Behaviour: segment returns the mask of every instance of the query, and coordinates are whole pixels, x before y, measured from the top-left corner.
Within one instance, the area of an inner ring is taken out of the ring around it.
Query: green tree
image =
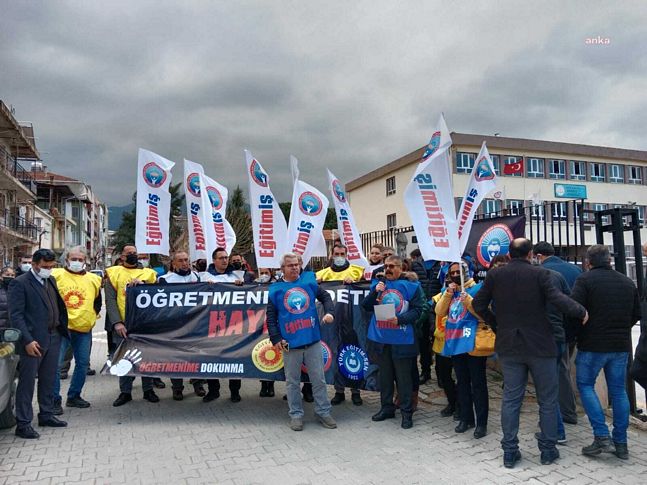
[[[242,189],[238,185],[229,196],[226,213],[226,219],[231,225],[237,237],[237,241],[234,250],[244,254],[252,253],[253,239],[253,234],[251,218],[249,212],[249,208]]]
[[[129,212],[124,211],[122,215],[122,220],[120,225],[113,236],[111,241],[118,253],[124,245],[135,241],[136,219],[136,207],[137,193],[135,192],[131,198],[134,204],[133,209]],[[184,205],[184,194],[180,193],[180,189],[182,182],[169,186],[169,191],[171,195],[170,214],[170,239],[171,243],[180,237],[184,229],[182,222],[182,209]]]

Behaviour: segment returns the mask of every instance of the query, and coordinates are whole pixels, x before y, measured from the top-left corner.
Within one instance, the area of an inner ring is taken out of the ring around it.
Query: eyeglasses
[[[387,269],[392,269],[397,267],[401,267],[401,265],[395,264],[386,264],[383,266]]]

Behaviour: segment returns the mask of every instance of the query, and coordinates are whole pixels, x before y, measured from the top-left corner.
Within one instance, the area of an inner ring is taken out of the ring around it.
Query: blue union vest
[[[293,282],[287,282],[283,281],[274,283],[269,286],[269,298],[277,310],[280,331],[282,336],[289,344],[292,349],[312,344],[321,339],[316,303],[317,283],[313,272],[304,272],[299,279]]]
[[[372,315],[368,330],[368,339],[377,342],[385,344],[406,345],[410,345],[414,343],[414,329],[412,325],[389,327],[384,323],[376,321],[375,313]],[[386,288],[382,294],[382,304],[393,303],[395,307],[396,315],[397,316],[407,311],[409,307],[409,302],[415,295],[420,285],[418,282],[413,282],[406,280],[385,281]],[[375,279],[371,285],[372,291],[379,282]]]
[[[455,293],[452,299],[448,313],[446,322],[445,335],[445,342],[442,355],[447,356],[457,355],[474,351],[475,339],[478,323],[477,319],[459,299],[459,293]],[[483,284],[479,283],[465,290],[470,296],[474,297]]]

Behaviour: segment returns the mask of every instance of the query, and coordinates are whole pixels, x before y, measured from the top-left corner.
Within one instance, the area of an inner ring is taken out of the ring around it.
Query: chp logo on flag
[[[198,197],[200,196],[200,183],[199,174],[194,172],[190,174],[187,178],[187,187],[189,191],[193,196]]]
[[[441,132],[436,130],[433,134],[428,145],[427,146],[422,156],[421,162],[425,161],[435,153],[440,145],[441,137]]]
[[[305,214],[309,216],[316,216],[321,212],[323,204],[321,200],[317,195],[313,193],[308,191],[301,194],[299,198],[298,203],[300,210]]]
[[[262,187],[268,187],[268,178],[266,173],[265,173],[256,159],[253,159],[250,164],[250,175],[253,181],[258,185]]]
[[[307,310],[310,302],[308,294],[304,290],[300,288],[291,288],[285,293],[284,300],[284,306],[289,313],[296,314],[300,314]]]
[[[338,369],[343,376],[348,379],[354,381],[359,381],[364,379],[368,372],[369,364],[368,356],[364,350],[357,346],[353,345],[346,345],[339,350],[337,358]]]
[[[213,210],[217,211],[221,209],[223,205],[223,199],[219,191],[215,187],[211,186],[206,187],[207,194],[211,203]]]
[[[336,179],[332,182],[333,191],[335,195],[335,196],[340,202],[345,203],[346,201],[345,193],[341,186],[340,182]]]
[[[142,175],[146,183],[150,186],[154,188],[158,188],[162,186],[166,180],[167,176],[165,170],[156,163],[154,162],[149,162],[144,166]]]
[[[477,258],[479,262],[483,267],[488,268],[492,259],[499,254],[504,255],[508,254],[510,244],[513,239],[513,235],[507,225],[503,224],[495,224],[486,230],[481,236],[477,244]]]

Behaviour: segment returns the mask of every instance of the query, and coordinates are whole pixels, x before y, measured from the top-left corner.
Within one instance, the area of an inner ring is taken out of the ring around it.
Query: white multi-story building
[[[500,177],[498,187],[504,195],[498,199],[490,197],[484,201],[478,211],[482,216],[520,213],[524,207],[532,207],[531,213],[536,221],[545,221],[550,232],[551,223],[560,221],[570,232],[571,238],[579,225],[580,214],[567,211],[566,200],[584,199],[584,210],[596,211],[618,207],[637,208],[642,227],[641,240],[647,240],[647,230],[644,225],[647,202],[647,151],[515,138],[457,133],[451,133],[453,143],[451,150],[453,191],[457,209],[465,192],[470,173],[483,141],[487,143],[497,173]],[[426,147],[422,147],[347,183],[346,188],[360,232],[366,233],[391,228],[412,226],[404,201],[404,192]],[[583,233],[586,245],[596,242],[589,215],[582,214],[586,223]],[[505,175],[502,168],[506,165],[521,167],[520,173]],[[633,254],[633,244],[628,242],[627,254]],[[605,237],[605,243],[610,243],[610,238]]]

